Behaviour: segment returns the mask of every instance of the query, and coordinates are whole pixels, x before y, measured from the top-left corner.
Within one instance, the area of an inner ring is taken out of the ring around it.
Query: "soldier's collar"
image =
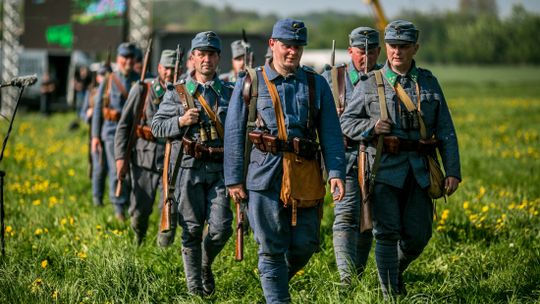
[[[157,97],[160,98],[165,94],[166,90],[166,88],[162,86],[161,81],[160,83],[159,78],[154,78],[156,79],[152,80],[151,85],[154,92]]]
[[[347,66],[349,78],[353,86],[355,86],[360,79],[360,74],[356,69],[351,61]]]
[[[203,85],[198,82],[190,75],[187,80],[186,83],[186,87],[188,91],[189,94],[194,95],[199,85]],[[209,82],[210,85],[213,89],[218,95],[221,95],[222,89],[222,87],[221,82],[216,74],[213,79],[213,80]]]
[[[279,77],[286,78],[280,74],[273,69],[270,65],[270,63],[266,63],[264,67],[264,69],[269,80],[272,81],[277,78]],[[291,74],[299,80],[302,80],[306,78],[304,69],[299,66],[295,72],[294,74]]]
[[[393,86],[394,86],[400,75],[394,72],[390,67],[389,63],[387,62],[383,69],[384,69],[384,73],[383,73],[388,82]],[[413,60],[412,66],[408,73],[407,73],[406,77],[410,77],[414,82],[417,82],[418,78],[418,70],[415,64],[415,61]]]

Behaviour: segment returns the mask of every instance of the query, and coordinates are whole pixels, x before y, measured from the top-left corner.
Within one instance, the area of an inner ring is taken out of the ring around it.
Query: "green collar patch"
[[[349,77],[351,82],[354,87],[359,80],[360,78],[359,72],[353,67],[349,69]]]
[[[389,65],[387,65],[385,69],[384,74],[385,77],[392,86],[394,86],[400,75],[396,73],[391,69]],[[411,69],[407,74],[406,76],[408,76],[415,82],[417,82],[418,78],[418,70],[414,62],[413,61],[413,65]]]
[[[160,98],[164,95],[166,90],[157,79],[154,79],[151,84],[154,92],[157,97]]]
[[[194,95],[196,91],[199,84],[199,83],[195,81],[196,80],[190,78],[187,82],[186,84],[186,88],[187,88],[189,94]],[[212,87],[217,94],[220,95],[221,95],[222,85],[221,87],[221,82],[216,76],[213,81]]]

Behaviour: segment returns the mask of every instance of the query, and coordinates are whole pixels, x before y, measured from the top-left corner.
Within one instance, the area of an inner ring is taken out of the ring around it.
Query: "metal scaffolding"
[[[151,12],[151,1],[147,0],[130,0],[129,3],[128,20],[129,18],[129,41],[137,43],[142,49],[146,49],[148,41],[151,35]]]
[[[19,54],[21,50],[19,43],[19,38],[22,33],[22,26],[20,13],[20,9],[23,1],[17,0],[3,0],[2,36],[3,38],[1,42],[2,56],[1,65],[2,81],[8,81],[17,76],[18,76],[18,72]],[[1,93],[2,98],[0,106],[0,113],[6,117],[8,117],[13,110],[17,96],[17,90],[13,88],[4,88]]]

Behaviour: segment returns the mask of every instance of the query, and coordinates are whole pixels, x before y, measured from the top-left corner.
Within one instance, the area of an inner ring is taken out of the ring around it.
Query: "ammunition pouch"
[[[121,116],[121,112],[115,110],[107,107],[104,107],[102,111],[104,119],[106,120],[113,121],[119,121]]]
[[[248,137],[255,146],[258,149],[264,152],[269,152],[276,155],[279,152],[291,152],[306,159],[315,159],[319,151],[319,144],[315,141],[309,139],[296,137],[291,140],[284,141],[279,139],[277,136],[268,133],[257,131],[248,132]]]
[[[137,137],[148,141],[154,142],[157,140],[156,139],[153,135],[149,126],[145,125],[137,125],[135,131],[135,133]]]
[[[223,160],[224,151],[223,147],[209,147],[205,145],[199,143],[194,140],[184,136],[182,140],[183,150],[184,148],[184,154],[190,155],[196,159],[203,161],[212,162],[222,162]]]
[[[435,152],[435,150],[439,144],[440,141],[434,138],[430,139],[411,140],[403,139],[399,138],[395,136],[385,136],[384,141],[383,152],[391,154],[397,154],[402,151],[409,152],[414,151],[420,154],[425,155],[429,155]]]

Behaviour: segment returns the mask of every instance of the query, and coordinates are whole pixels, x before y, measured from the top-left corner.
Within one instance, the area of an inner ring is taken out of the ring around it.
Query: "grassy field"
[[[136,246],[128,223],[119,223],[114,219],[112,205],[98,210],[92,206],[89,180],[87,176],[87,129],[68,132],[66,128],[75,115],[58,114],[45,118],[37,114],[21,113],[18,117],[1,168],[7,172],[5,190],[6,220],[6,255],[0,258],[0,303],[255,303],[264,301],[257,274],[256,247],[251,236],[246,239],[245,260],[240,263],[234,261],[234,244],[232,239],[215,262],[214,268],[217,279],[217,294],[204,299],[188,297],[183,273],[179,240],[169,249],[159,249],[156,245],[158,213],[154,212],[148,238],[141,248]],[[540,103],[540,74],[537,68],[475,68],[471,69],[432,67],[443,83],[458,133],[462,163],[463,181],[457,193],[447,200],[438,200],[433,238],[423,254],[405,274],[409,295],[396,301],[403,303],[540,303]],[[322,228],[322,247],[305,268],[291,280],[290,289],[294,303],[382,303],[373,256],[363,278],[354,282],[354,288],[347,293],[339,286],[331,239],[332,205],[327,203]],[[8,122],[2,120],[0,127],[4,135]]]

